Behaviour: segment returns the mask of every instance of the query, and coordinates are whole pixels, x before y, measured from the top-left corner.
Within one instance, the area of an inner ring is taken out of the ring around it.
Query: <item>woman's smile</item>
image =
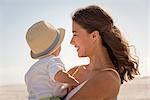
[[[79,46],[75,46],[75,48],[77,49],[77,53],[79,50]]]

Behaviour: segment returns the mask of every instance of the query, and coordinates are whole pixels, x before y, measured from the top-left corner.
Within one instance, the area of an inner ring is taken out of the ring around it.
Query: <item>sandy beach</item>
[[[140,77],[136,78],[132,81],[129,82],[122,85],[118,96],[118,100],[150,100],[150,76],[146,76],[144,77]]]
[[[134,80],[124,84],[125,85],[122,85],[118,96],[118,100],[150,100],[150,77],[146,76],[144,77],[139,77],[134,79]],[[6,85],[0,86],[0,100],[27,100],[27,95],[26,86],[23,84],[15,84],[11,85]]]
[[[27,100],[27,95],[26,86],[23,84],[15,84],[11,85],[6,85],[0,86],[0,100]]]

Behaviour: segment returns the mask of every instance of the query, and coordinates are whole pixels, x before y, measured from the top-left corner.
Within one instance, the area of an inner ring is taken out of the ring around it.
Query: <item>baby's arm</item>
[[[79,83],[74,77],[69,74],[70,73],[65,72],[64,66],[61,60],[58,58],[56,60],[56,58],[50,62],[50,66],[48,68],[50,78],[54,81],[58,81],[59,82],[68,84],[68,86],[69,90],[70,90],[79,85]]]
[[[54,78],[55,80],[60,82],[69,84],[74,85],[76,85],[76,87],[79,83],[76,79],[69,74],[61,70],[57,72]]]
[[[57,72],[54,78],[55,80],[63,83],[67,83],[68,85],[68,92],[69,92],[77,86],[79,85],[79,82],[73,77],[69,74],[61,70]]]
[[[74,73],[78,68],[78,66],[71,68],[67,73],[71,75],[75,74]]]

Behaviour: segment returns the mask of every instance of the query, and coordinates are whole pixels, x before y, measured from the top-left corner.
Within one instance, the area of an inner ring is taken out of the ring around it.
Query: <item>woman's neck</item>
[[[102,49],[94,52],[94,55],[90,56],[89,59],[90,57],[90,62],[88,66],[87,67],[88,70],[100,70],[105,68],[109,68],[112,67],[113,68],[114,67],[111,61],[107,52],[106,48],[103,47]]]

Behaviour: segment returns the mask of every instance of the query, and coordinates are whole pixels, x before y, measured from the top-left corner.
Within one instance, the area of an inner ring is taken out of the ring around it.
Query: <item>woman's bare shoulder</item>
[[[95,78],[94,76],[90,81],[91,81],[91,84],[97,84],[95,88],[96,90],[96,88],[100,89],[98,90],[101,94],[101,91],[103,95],[107,94],[108,95],[114,94],[111,96],[115,95],[113,96],[117,96],[117,95],[119,91],[121,83],[120,85],[120,79],[116,74],[115,72],[111,71],[102,71],[104,72],[99,72],[96,76],[95,74]]]
[[[100,72],[93,77],[89,80],[87,82],[73,97],[73,99],[82,99],[80,98],[84,99],[83,98],[87,100],[92,99],[101,99],[101,100],[109,98],[111,99],[115,99],[116,98],[119,91],[120,85],[120,80],[117,75],[114,74],[116,73],[109,71],[103,71],[105,72]]]

